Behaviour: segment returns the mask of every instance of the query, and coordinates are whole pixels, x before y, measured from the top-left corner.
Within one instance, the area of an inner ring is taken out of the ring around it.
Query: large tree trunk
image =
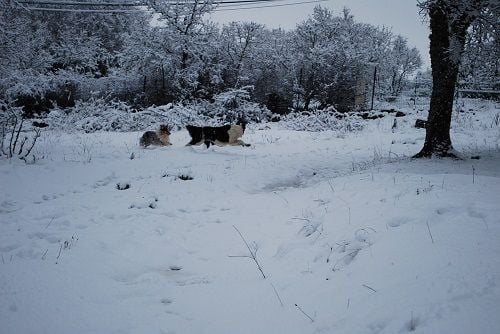
[[[452,22],[450,16],[438,1],[432,5],[429,11],[431,35],[430,36],[430,50],[433,84],[429,113],[427,122],[425,143],[421,151],[415,157],[415,158],[436,156],[445,157],[457,157],[455,156],[450,136],[450,129],[453,106],[453,102],[459,67],[460,59],[460,55],[463,49],[467,28],[469,24],[469,18],[466,14]]]

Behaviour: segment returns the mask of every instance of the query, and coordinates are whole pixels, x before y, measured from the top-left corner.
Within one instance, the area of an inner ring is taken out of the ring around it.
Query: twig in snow
[[[369,286],[364,284],[362,284],[362,286],[368,289],[373,291],[374,292],[378,292],[376,290]]]
[[[348,220],[350,225],[351,223],[351,208],[348,202],[339,196],[336,196],[347,206],[348,210]],[[344,187],[345,189],[345,185],[344,183]]]
[[[430,228],[428,220],[426,223],[428,230],[428,232],[430,236],[432,243],[434,243],[434,241]]]
[[[30,154],[34,147],[37,141],[37,140],[41,135],[41,131],[40,129],[36,129],[35,131],[35,135],[32,139],[32,143],[31,145],[26,152],[20,159],[24,160],[26,163],[26,160],[29,154]]]
[[[46,249],[46,250],[42,256],[42,260],[45,260],[45,257],[48,251],[48,249]]]
[[[299,311],[303,314],[310,320],[312,321],[310,322],[314,322],[314,319],[308,315],[308,314],[303,311],[301,307],[297,304],[295,304],[295,305]]]
[[[334,190],[333,184],[331,180],[328,180],[328,183],[333,193],[335,193],[335,188]]]
[[[472,166],[472,179],[474,185],[475,182],[475,168],[473,164]]]
[[[58,264],[58,261],[60,257],[63,246],[62,242],[60,245],[60,249],[57,257],[56,258],[56,264]]]
[[[14,152],[15,154],[15,151],[19,137],[20,133],[21,132],[24,121],[24,119],[21,119],[21,122],[18,130],[17,131],[16,137],[12,148],[12,156],[13,154]]]
[[[350,298],[348,298],[347,305],[347,309],[349,309],[350,303]]]
[[[273,193],[285,201],[286,204],[289,205],[289,203],[287,199],[286,198],[275,191]]]
[[[333,247],[330,246],[330,251],[326,261],[326,263],[329,263],[330,261],[330,257],[333,251]]]
[[[13,124],[11,135],[10,133],[9,150],[9,157],[12,157],[13,155],[13,148],[12,150],[13,145],[13,141],[16,129],[18,122],[18,120],[16,116],[15,115],[13,116],[14,122],[14,126]]]
[[[45,229],[47,229],[51,224],[55,218],[54,216],[46,226]]]
[[[390,156],[393,155],[397,158],[399,158],[399,155],[391,151],[389,151],[389,158],[390,160]]]
[[[415,320],[413,314],[413,310],[411,313],[411,318],[409,326],[409,331],[415,331],[416,329],[416,325]]]
[[[28,139],[28,137],[24,137],[24,139],[22,141],[18,150],[18,153],[16,154],[20,155],[21,155],[21,154],[23,150],[24,146]]]
[[[311,221],[309,219],[300,217],[292,217],[291,219],[306,221],[309,223],[311,223]]]
[[[248,243],[241,233],[235,225],[233,225],[233,227],[237,232],[238,233],[245,244],[250,253],[250,257],[253,259],[262,275],[265,280],[266,278],[266,277],[261,266],[260,265],[256,257],[256,252],[252,251]]]
[[[5,262],[3,254],[1,254],[2,262],[4,265],[5,263]]]
[[[277,291],[277,290],[273,284],[271,282],[271,285],[280,303],[281,307],[284,307],[284,305]]]
[[[344,261],[345,264],[347,260],[350,263],[358,254],[362,249],[363,248],[355,248],[349,253],[337,260],[332,269],[332,271],[336,271],[337,270],[336,268],[340,261]],[[348,259],[349,258],[351,259]]]

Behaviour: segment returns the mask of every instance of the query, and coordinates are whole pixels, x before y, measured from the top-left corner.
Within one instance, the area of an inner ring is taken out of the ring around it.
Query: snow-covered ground
[[[137,146],[140,133],[73,133],[45,131],[37,147],[37,155],[44,158],[31,165],[15,159],[0,161],[0,334],[57,333],[290,333],[499,333],[500,321],[500,131],[498,106],[492,103],[464,108],[466,112],[454,115],[452,138],[456,149],[463,154],[464,160],[412,160],[408,158],[422,147],[425,131],[413,127],[417,113],[398,119],[397,128],[392,129],[394,116],[368,121],[362,131],[350,133],[332,131],[312,132],[286,130],[279,124],[251,124],[243,138],[252,147],[185,147],[189,137],[186,131],[173,132],[170,147],[142,149]]]

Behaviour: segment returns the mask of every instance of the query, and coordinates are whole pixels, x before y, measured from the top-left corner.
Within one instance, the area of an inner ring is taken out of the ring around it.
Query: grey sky
[[[227,11],[218,11],[212,15],[212,19],[217,22],[224,23],[231,21],[252,21],[264,24],[269,28],[280,27],[286,29],[292,29],[298,23],[306,19],[312,12],[317,4],[331,9],[335,14],[340,15],[344,7],[350,8],[356,21],[372,24],[378,26],[385,26],[391,28],[393,33],[404,36],[408,39],[409,45],[417,47],[421,54],[424,64],[423,70],[431,65],[428,51],[429,41],[428,37],[429,33],[428,25],[420,14],[415,0],[330,0],[325,2],[305,4],[295,6]],[[308,0],[283,0],[283,2],[276,2],[276,4],[304,1]]]

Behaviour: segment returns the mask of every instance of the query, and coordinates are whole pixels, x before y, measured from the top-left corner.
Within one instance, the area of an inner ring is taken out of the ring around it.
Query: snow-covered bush
[[[329,109],[304,112],[297,112],[288,114],[281,119],[280,124],[285,128],[290,130],[305,131],[311,131],[316,132],[328,130],[335,130],[345,132],[359,131],[363,129],[363,121],[358,115],[347,113],[339,113],[333,108],[327,108]]]
[[[35,114],[48,112],[52,108],[57,105],[63,107],[69,107],[74,105],[74,101],[76,88],[75,81],[71,78],[51,73],[45,74],[40,74],[30,70],[15,72],[12,76],[0,79],[0,95],[11,101],[15,101],[16,106],[23,106],[24,116],[33,117]]]
[[[129,106],[124,103],[112,101],[113,102],[106,102],[101,99],[92,99],[86,102],[78,101],[74,108],[64,109],[56,109],[51,111],[47,118],[48,123],[53,127],[67,131],[77,130],[78,131],[93,132],[101,130],[112,131],[127,130],[122,128],[131,123],[131,117],[132,111]]]
[[[136,111],[124,102],[114,101],[107,101],[103,99],[92,99],[85,102],[78,101],[74,108],[52,110],[46,120],[52,127],[66,131],[83,131],[88,133],[98,131],[141,131],[155,128],[161,123],[167,124],[175,129],[183,128],[186,124],[201,125],[220,125],[228,123],[234,123],[241,117],[251,122],[259,121],[266,118],[270,111],[252,102],[241,103],[237,109],[227,109],[224,105],[224,100],[217,100],[212,103],[205,101],[199,101],[187,105],[179,104],[169,104],[162,106],[153,106],[141,111]]]
[[[251,101],[251,93],[255,87],[252,86],[246,86],[239,89],[231,89],[214,96],[214,102],[198,102],[206,106],[206,111],[201,113],[213,119],[218,123],[235,123],[240,119],[244,119],[249,122],[260,122],[270,119],[271,114],[267,108],[263,107],[256,103]]]

